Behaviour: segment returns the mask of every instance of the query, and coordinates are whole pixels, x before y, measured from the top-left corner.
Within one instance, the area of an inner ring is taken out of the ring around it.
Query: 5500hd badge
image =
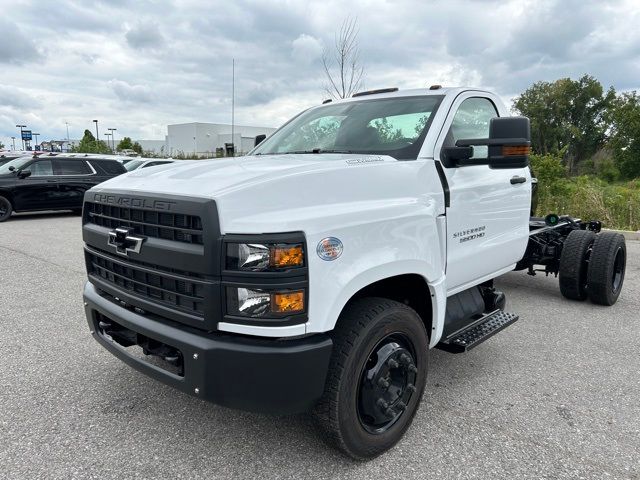
[[[453,233],[453,239],[459,239],[459,243],[463,243],[484,237],[485,235],[486,226],[482,225],[482,226],[472,228]]]

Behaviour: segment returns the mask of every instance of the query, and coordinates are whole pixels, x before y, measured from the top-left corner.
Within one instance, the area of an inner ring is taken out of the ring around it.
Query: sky
[[[18,135],[16,124],[25,124],[43,140],[66,138],[66,121],[71,138],[80,138],[85,128],[94,129],[93,119],[98,119],[102,137],[107,128],[117,128],[117,138],[164,139],[167,124],[193,122],[231,123],[232,59],[235,59],[235,120],[237,124],[276,127],[300,111],[327,99],[321,53],[333,46],[336,33],[346,18],[356,19],[365,88],[417,88],[435,84],[491,88],[508,102],[536,81],[592,74],[605,85],[620,91],[640,89],[640,0],[327,0],[317,1],[289,0],[69,1],[0,1],[0,142],[10,146],[10,137]]]

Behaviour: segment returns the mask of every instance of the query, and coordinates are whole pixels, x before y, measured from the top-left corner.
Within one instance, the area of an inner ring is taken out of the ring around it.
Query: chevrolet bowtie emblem
[[[144,239],[139,237],[133,236],[134,231],[132,228],[120,227],[109,232],[108,243],[111,246],[115,247],[117,253],[126,256],[131,252],[135,253],[139,253]]]

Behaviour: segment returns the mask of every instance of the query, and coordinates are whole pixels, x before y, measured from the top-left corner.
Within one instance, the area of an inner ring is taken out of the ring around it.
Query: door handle
[[[45,182],[50,183],[55,183],[58,181],[54,180],[48,180]]]
[[[517,184],[526,183],[526,177],[520,176],[514,176],[510,179],[510,183],[513,185]]]

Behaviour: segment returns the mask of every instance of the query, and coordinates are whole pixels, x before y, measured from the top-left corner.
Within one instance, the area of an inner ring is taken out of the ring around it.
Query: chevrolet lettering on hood
[[[167,211],[172,211],[177,203],[163,200],[154,200],[143,198],[139,198],[99,193],[94,193],[94,201],[98,203],[115,205],[128,208],[141,208]]]

